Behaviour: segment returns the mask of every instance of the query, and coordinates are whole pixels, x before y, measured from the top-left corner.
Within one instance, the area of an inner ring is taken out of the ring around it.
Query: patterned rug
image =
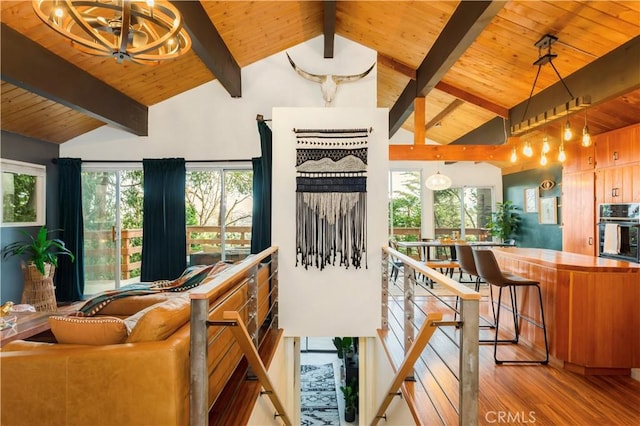
[[[326,425],[340,425],[338,406],[335,384],[334,369],[333,364],[324,364],[322,365],[301,365],[301,424],[305,426]]]

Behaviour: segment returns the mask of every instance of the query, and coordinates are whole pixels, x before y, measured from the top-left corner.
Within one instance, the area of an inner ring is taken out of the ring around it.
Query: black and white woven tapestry
[[[366,267],[366,176],[369,129],[294,129],[297,141],[296,150],[296,267],[299,263],[306,268],[313,265],[322,270],[327,265],[361,268],[363,259]]]

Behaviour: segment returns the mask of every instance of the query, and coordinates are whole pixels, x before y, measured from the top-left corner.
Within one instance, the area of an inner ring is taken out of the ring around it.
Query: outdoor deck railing
[[[117,246],[115,228],[111,230],[91,231],[85,231],[85,258],[94,260],[85,263],[85,270],[90,276],[98,274],[113,274],[114,264],[108,260],[112,256]],[[120,235],[121,278],[126,280],[132,277],[132,272],[141,267],[142,238],[143,234],[142,229],[122,229]],[[187,255],[201,252],[210,253],[222,253],[222,226],[187,226]],[[225,226],[224,232],[225,236],[225,250],[239,250],[245,255],[249,254],[251,242],[251,226]]]
[[[460,283],[391,248],[383,247],[382,252],[383,265],[382,284],[382,324],[380,335],[396,376],[390,385],[387,396],[377,411],[374,425],[382,418],[389,403],[398,392],[402,393],[417,424],[443,424],[476,425],[478,420],[479,348],[479,308],[480,294]],[[420,290],[421,295],[416,295],[416,289]]]

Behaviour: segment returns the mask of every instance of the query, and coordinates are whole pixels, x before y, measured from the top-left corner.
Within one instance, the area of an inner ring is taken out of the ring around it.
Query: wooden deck
[[[494,365],[492,344],[481,344],[479,351],[480,374],[479,379],[479,402],[478,425],[510,424],[561,425],[640,425],[640,382],[626,376],[586,376],[573,373],[556,365]],[[413,384],[416,403],[428,424],[449,424],[452,419],[446,411],[436,414],[432,404],[427,398],[427,394],[435,396],[438,392],[420,390],[421,383],[434,382],[423,366],[416,367],[417,382]],[[394,334],[401,332],[397,323],[390,321],[390,329],[383,340],[395,359],[402,359],[402,350]],[[516,345],[500,345],[499,350],[502,357],[512,356],[525,357],[531,354],[531,349],[522,344]],[[443,309],[435,304],[433,296],[417,296],[416,300],[426,312]],[[445,390],[456,398],[457,392],[457,383],[444,381]],[[481,316],[488,316],[488,303],[485,297],[480,303]],[[489,329],[480,329],[481,339],[493,338],[493,331]],[[429,345],[439,345],[441,340],[434,337]],[[429,348],[423,354],[429,365]],[[451,353],[453,365],[458,353]]]

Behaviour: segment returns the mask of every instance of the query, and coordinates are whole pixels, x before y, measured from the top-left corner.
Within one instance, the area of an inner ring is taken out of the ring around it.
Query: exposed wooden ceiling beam
[[[413,111],[413,103],[416,97],[416,89],[417,85],[415,80],[410,80],[396,102],[389,111],[389,138],[391,138],[401,127]],[[410,107],[406,107],[407,103],[409,103]]]
[[[407,65],[400,62],[393,58],[378,52],[377,60],[378,64],[385,66],[394,70],[411,79],[416,80],[416,70]]]
[[[596,60],[565,78],[565,82],[575,96],[590,96],[592,107],[611,99],[636,90],[640,87],[640,35],[616,49]],[[454,141],[449,145],[482,144],[503,144],[505,140],[505,131],[509,134],[510,123],[514,121],[518,122],[532,118],[550,108],[568,100],[568,94],[561,82],[557,82],[531,98],[528,109],[526,100],[509,110],[510,119],[505,130],[503,121],[499,117],[488,122]],[[525,109],[528,113],[523,117]]]
[[[416,79],[416,92],[414,96],[427,96],[435,86],[503,7],[507,3],[503,1],[461,1],[418,69]],[[413,99],[409,100],[401,96],[390,110],[389,121],[390,137],[403,125],[394,121],[405,116],[405,112],[409,109],[409,115],[413,107]],[[390,114],[397,109],[395,116]]]
[[[501,117],[507,118],[509,110],[507,108],[468,92],[452,85],[439,81],[434,87],[439,90],[471,104],[475,105],[488,111],[492,112]],[[385,66],[394,70],[407,77],[415,80],[417,72],[416,70],[404,64],[389,56],[378,53],[378,64]]]
[[[452,113],[456,109],[464,103],[461,99],[454,99],[453,101],[431,120],[425,125],[425,130],[429,130],[430,128],[435,126],[436,124],[440,122],[446,117]]]
[[[241,71],[240,67],[217,30],[209,18],[207,13],[200,1],[170,1],[183,15],[184,26],[192,40],[193,49],[207,67],[232,97],[241,97]]]
[[[324,44],[324,58],[334,58],[334,44],[336,21],[336,1],[328,0],[324,0],[323,22]]]
[[[441,81],[436,84],[435,88],[446,93],[464,101],[494,113],[500,117],[507,118],[509,112],[508,108],[503,107],[488,100],[475,95],[444,82]]]
[[[425,124],[426,114],[425,97],[416,97],[414,100],[414,144],[425,144],[425,134],[426,128]]]
[[[511,147],[507,146],[483,145],[454,145],[389,145],[389,160],[392,161],[508,161],[511,153]]]
[[[1,75],[2,79],[19,87],[88,115],[94,118],[140,136],[148,136],[148,108],[79,68],[54,54],[3,23],[1,23]]]

